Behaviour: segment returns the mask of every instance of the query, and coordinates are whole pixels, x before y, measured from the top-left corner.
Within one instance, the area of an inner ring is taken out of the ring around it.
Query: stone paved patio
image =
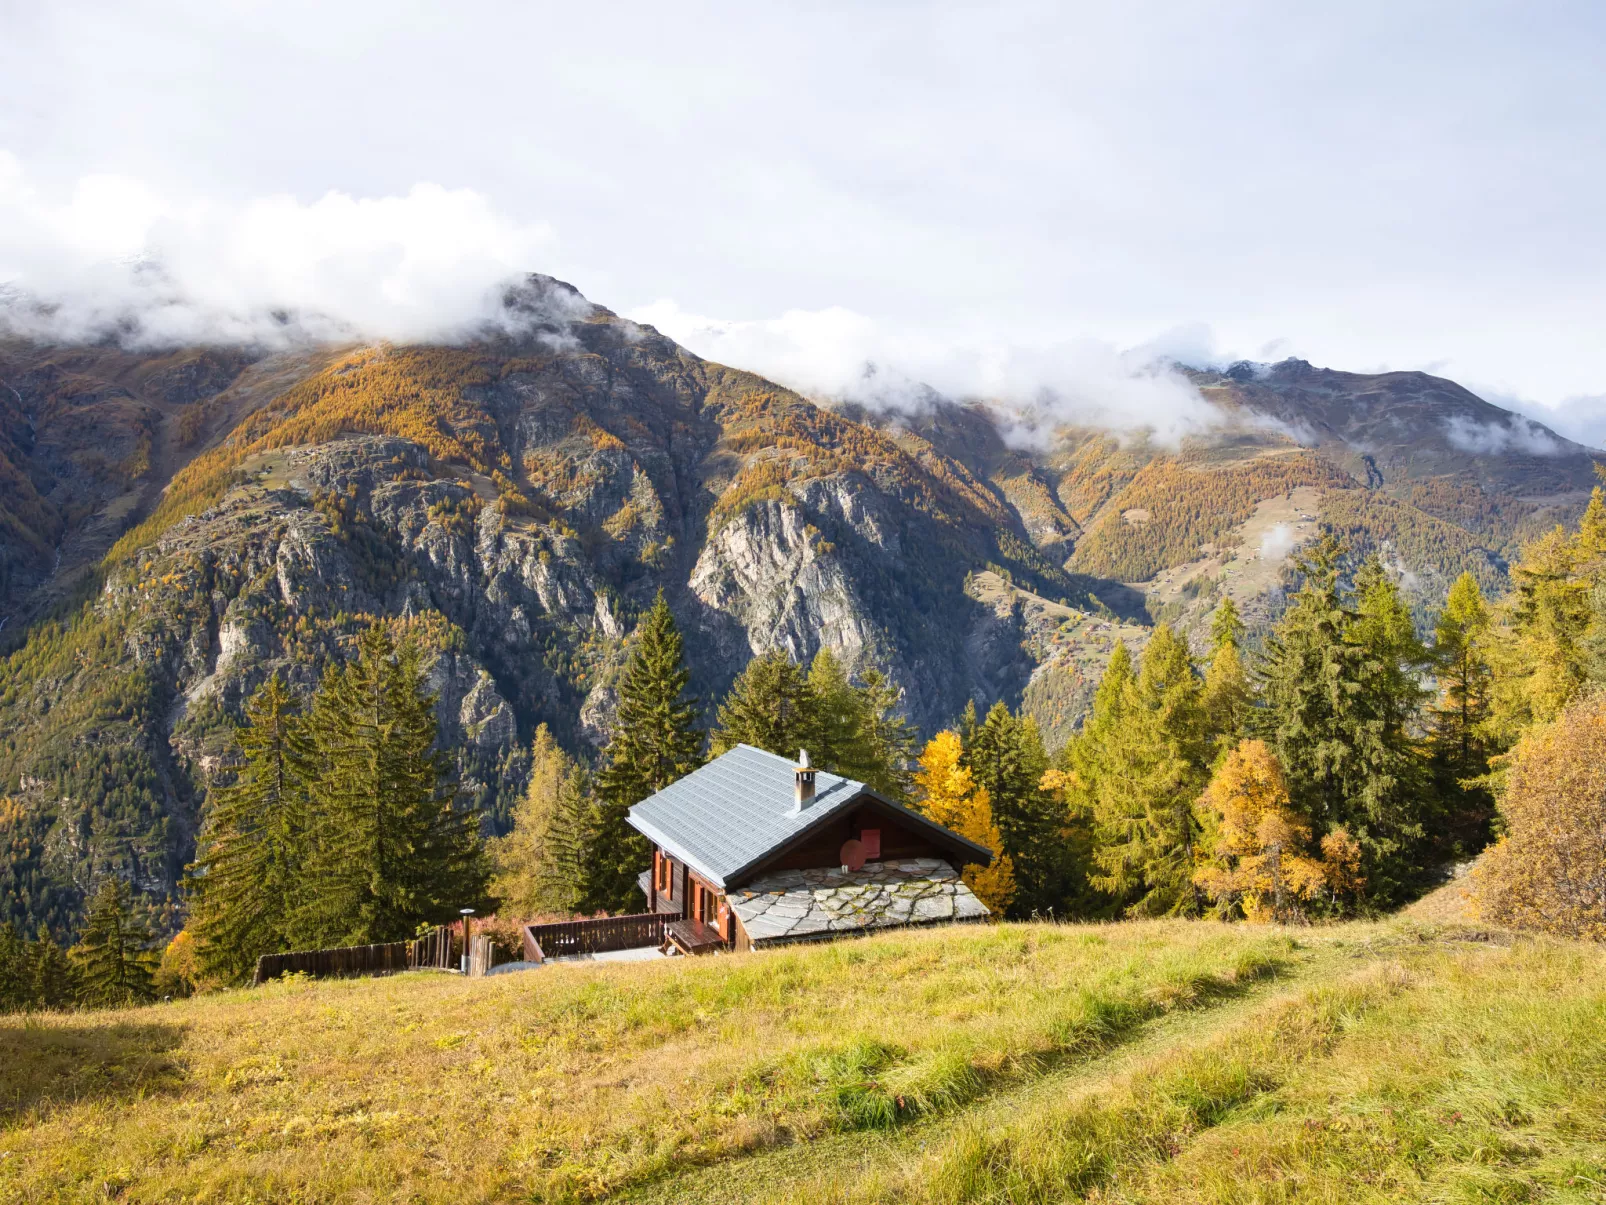
[[[780,871],[758,879],[729,894],[729,902],[755,946],[900,925],[979,920],[989,915],[988,909],[977,899],[950,864],[937,858],[868,863],[858,872],[835,869]]]

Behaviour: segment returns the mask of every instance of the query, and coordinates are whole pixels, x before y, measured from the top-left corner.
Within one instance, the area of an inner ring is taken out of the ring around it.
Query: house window
[[[667,898],[672,898],[672,860],[666,855],[660,852],[656,856],[657,890]]]
[[[713,891],[699,883],[694,888],[694,905],[693,914],[695,918],[705,924],[714,925],[717,921],[717,897]]]

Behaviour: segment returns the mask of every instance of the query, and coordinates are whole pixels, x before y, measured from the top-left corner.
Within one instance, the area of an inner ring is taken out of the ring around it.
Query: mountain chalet
[[[961,880],[957,867],[990,864],[993,853],[853,780],[810,767],[805,751],[797,762],[741,744],[631,808],[627,819],[652,844],[652,864],[639,878],[651,912],[676,916],[668,925],[666,943],[687,954],[761,948],[909,925],[985,920],[990,912]]]

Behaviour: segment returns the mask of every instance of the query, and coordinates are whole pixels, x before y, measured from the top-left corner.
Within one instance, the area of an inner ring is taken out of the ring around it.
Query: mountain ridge
[[[778,648],[804,659],[829,646],[851,666],[884,665],[917,723],[930,731],[973,700],[1026,705],[1054,741],[1071,730],[1116,639],[1138,644],[1156,617],[1197,631],[1223,592],[1264,620],[1280,606],[1288,549],[1245,544],[1279,528],[1342,531],[1360,550],[1375,546],[1419,581],[1422,606],[1467,566],[1498,588],[1513,544],[1566,512],[1594,475],[1589,453],[1543,430],[1505,466],[1452,440],[1456,416],[1489,424],[1451,382],[1375,378],[1280,366],[1250,382],[1224,372],[1189,375],[1225,416],[1221,429],[1166,445],[1146,436],[1064,426],[1031,446],[1012,441],[983,404],[937,398],[909,413],[818,404],[756,375],[706,360],[538,276],[508,296],[528,321],[459,345],[160,350],[0,343],[0,635],[13,650],[0,668],[0,879],[13,921],[70,927],[92,881],[109,872],[131,879],[163,916],[173,917],[207,782],[232,763],[231,728],[249,691],[275,671],[304,692],[366,622],[388,622],[429,649],[444,744],[456,750],[467,793],[500,827],[523,784],[529,735],[544,721],[573,749],[600,744],[611,718],[611,690],[636,617],[662,587],[683,627],[700,697],[714,699],[752,653]],[[1289,433],[1309,413],[1309,447]]]

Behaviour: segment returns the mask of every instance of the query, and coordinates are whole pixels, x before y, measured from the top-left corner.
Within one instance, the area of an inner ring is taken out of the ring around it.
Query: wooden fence
[[[528,926],[523,929],[524,956],[527,961],[539,962],[552,958],[657,946],[663,942],[667,924],[677,918],[666,913],[643,913]]]
[[[253,982],[257,985],[289,972],[305,972],[316,978],[336,976],[382,975],[413,969],[454,969],[454,930],[442,926],[415,940],[319,950],[264,955],[258,958]]]

